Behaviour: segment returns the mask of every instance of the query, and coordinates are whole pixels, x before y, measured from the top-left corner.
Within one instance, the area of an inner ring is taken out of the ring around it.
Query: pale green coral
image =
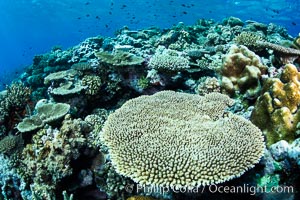
[[[120,51],[116,51],[116,52],[111,54],[107,52],[96,52],[95,54],[101,61],[101,62],[110,66],[114,66],[118,67],[123,66],[133,66],[140,65],[144,62],[144,58],[137,56],[131,53]]]
[[[55,82],[65,80],[69,80],[74,78],[78,73],[76,70],[71,69],[71,70],[60,71],[58,72],[52,73],[45,77],[44,80],[44,84],[46,84],[47,85],[53,83],[51,82]]]

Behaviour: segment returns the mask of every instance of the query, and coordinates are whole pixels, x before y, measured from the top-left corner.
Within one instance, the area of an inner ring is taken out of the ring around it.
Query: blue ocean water
[[[198,18],[204,18],[213,19],[217,21],[230,16],[234,16],[244,20],[253,20],[264,23],[274,23],[286,27],[292,36],[298,35],[300,23],[300,0],[213,0],[208,1],[200,0],[88,0],[0,0],[0,43],[1,47],[0,52],[0,76],[1,88],[5,84],[9,83],[13,78],[18,76],[26,66],[31,64],[33,56],[38,54],[47,53],[54,45],[60,45],[65,49],[77,44],[86,38],[98,35],[112,36],[117,29],[127,26],[131,29],[140,29],[155,26],[162,28],[170,27],[179,22],[183,22],[188,25],[193,24]]]

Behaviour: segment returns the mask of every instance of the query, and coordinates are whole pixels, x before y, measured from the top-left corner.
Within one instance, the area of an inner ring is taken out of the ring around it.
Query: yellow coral
[[[300,110],[297,108],[300,104],[300,74],[295,66],[291,64],[287,64],[284,69],[280,78],[273,78],[267,79],[263,87],[262,92],[263,93],[258,99],[251,117],[251,121],[256,125],[263,130],[267,138],[267,145],[269,146],[274,143],[280,140],[286,140],[290,142],[295,139],[295,133],[297,128],[297,124],[300,120]]]

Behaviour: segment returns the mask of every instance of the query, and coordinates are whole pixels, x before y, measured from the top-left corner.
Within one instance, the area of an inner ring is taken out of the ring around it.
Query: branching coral
[[[204,77],[199,80],[199,82],[200,82],[196,88],[195,91],[197,94],[204,95],[213,92],[220,92],[221,90],[220,84],[218,79],[214,77]]]
[[[162,186],[169,186],[178,188],[189,187],[220,183],[240,176],[260,160],[264,150],[264,144],[262,134],[260,130],[242,117],[224,113],[224,109],[233,101],[228,97],[218,93],[211,93],[204,97],[170,91],[163,91],[151,96],[142,96],[128,101],[119,109],[110,115],[103,128],[103,142],[108,146],[112,162],[118,173],[129,177],[140,184]]]
[[[23,117],[26,113],[26,107],[30,102],[30,98],[31,92],[30,88],[26,87],[23,83],[12,83],[11,85],[7,87],[7,91],[6,93],[2,98],[0,102],[0,126],[3,132],[0,136],[4,134],[4,133],[7,129],[9,130],[13,129],[20,119],[20,117]]]
[[[21,136],[21,135],[16,136],[10,135],[9,135],[0,140],[0,153],[3,153],[10,154],[16,150],[21,146],[23,145],[23,140]]]
[[[82,86],[86,87],[85,88],[85,93],[89,95],[96,95],[99,91],[102,85],[102,82],[100,77],[99,76],[91,75],[85,75],[82,79]]]
[[[182,55],[182,53],[172,50],[164,49],[162,52],[158,51],[152,56],[149,62],[149,67],[155,69],[162,71],[179,71],[190,68],[188,59]]]
[[[281,140],[285,140],[291,143],[296,137],[296,133],[297,127],[300,121],[300,111],[298,108],[300,104],[300,74],[295,66],[291,64],[285,66],[280,78],[268,78],[264,84],[262,91],[262,94],[257,101],[251,117],[251,121],[261,129],[265,133],[267,140],[267,145],[269,146],[274,143]]]

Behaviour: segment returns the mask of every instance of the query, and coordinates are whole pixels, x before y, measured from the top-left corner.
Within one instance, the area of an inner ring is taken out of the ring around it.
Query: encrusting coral
[[[261,89],[261,76],[266,73],[267,69],[261,62],[259,57],[253,52],[248,49],[247,47],[243,46],[232,45],[229,50],[228,54],[225,56],[223,64],[221,68],[222,82],[222,87],[228,94],[233,95],[239,93],[244,94],[244,97],[252,99],[257,97]]]
[[[284,68],[280,78],[270,78],[265,81],[262,91],[262,95],[258,99],[255,106],[251,116],[251,121],[256,125],[263,131],[266,136],[267,140],[266,140],[268,147],[272,144],[281,140],[285,140],[291,143],[296,137],[296,132],[299,126],[300,118],[300,110],[298,109],[300,102],[300,73],[295,66],[291,64],[287,64]]]
[[[142,96],[128,101],[119,109],[109,116],[103,128],[102,139],[104,143],[108,147],[112,162],[118,173],[131,178],[139,184],[176,187],[176,188],[202,186],[220,183],[240,176],[260,160],[264,150],[264,143],[261,131],[250,122],[241,117],[229,113],[225,114],[224,108],[233,103],[228,96],[217,93],[211,93],[203,97],[196,95],[167,91],[163,91],[150,96]]]

